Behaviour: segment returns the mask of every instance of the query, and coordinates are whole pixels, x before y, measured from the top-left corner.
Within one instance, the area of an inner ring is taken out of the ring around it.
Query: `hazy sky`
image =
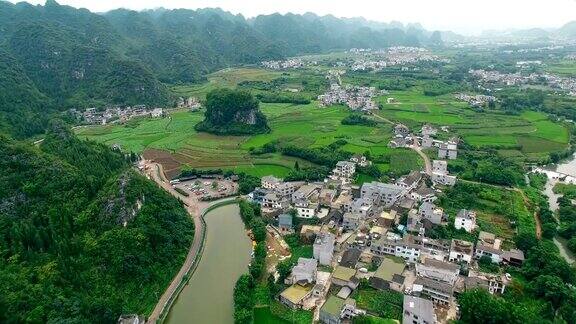
[[[289,12],[298,13],[313,12],[321,15],[330,14],[340,17],[355,17],[362,16],[371,20],[387,22],[394,20],[404,22],[418,22],[428,29],[452,30],[457,32],[469,34],[488,29],[497,29],[539,27],[558,27],[571,20],[576,20],[576,0],[391,0],[354,0],[350,1],[336,0],[56,0],[61,4],[65,4],[94,11],[101,12],[122,7],[137,10],[161,7],[168,8],[192,8],[219,7],[233,13],[240,13],[247,17],[277,12],[284,13]],[[34,4],[43,4],[46,0],[28,0]]]

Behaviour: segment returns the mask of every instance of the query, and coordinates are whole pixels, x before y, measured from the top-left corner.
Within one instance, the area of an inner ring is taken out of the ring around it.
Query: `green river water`
[[[246,233],[239,212],[239,207],[235,205],[226,205],[209,212],[205,217],[207,228],[205,245],[201,260],[196,270],[174,304],[166,321],[171,324],[190,323],[230,324],[234,322],[233,317],[233,291],[236,281],[242,273],[247,273],[252,251],[251,242]]]

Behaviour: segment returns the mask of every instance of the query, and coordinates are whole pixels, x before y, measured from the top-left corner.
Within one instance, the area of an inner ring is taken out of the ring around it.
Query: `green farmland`
[[[202,112],[174,111],[169,118],[157,119],[144,119],[132,121],[126,125],[112,125],[88,127],[77,129],[77,133],[82,137],[110,145],[119,144],[123,149],[138,153],[151,149],[166,151],[170,153],[176,167],[183,164],[196,168],[217,168],[230,169],[259,176],[270,174],[285,176],[297,161],[303,167],[311,164],[299,159],[283,156],[277,153],[254,156],[249,154],[250,148],[256,148],[272,141],[276,141],[301,147],[322,147],[344,138],[348,143],[343,150],[362,153],[368,150],[374,155],[391,155],[390,163],[381,166],[385,169],[402,170],[421,166],[422,162],[416,154],[409,150],[391,150],[386,146],[391,136],[391,126],[382,122],[375,127],[339,124],[350,112],[342,107],[320,108],[314,103],[307,105],[279,104],[261,104],[261,109],[268,118],[271,129],[271,133],[252,136],[218,136],[196,132],[193,126],[203,119]]]
[[[498,111],[492,111],[478,112],[472,109],[465,103],[457,101],[450,94],[436,97],[425,96],[419,87],[414,87],[407,91],[394,91],[380,100],[383,108],[379,113],[382,117],[403,122],[416,131],[424,123],[430,123],[439,126],[448,126],[451,132],[456,133],[469,144],[479,147],[495,147],[515,151],[517,156],[536,159],[544,156],[551,152],[560,151],[566,148],[569,142],[569,131],[563,126],[548,120],[545,114],[538,112],[528,111],[518,115],[511,115]],[[392,97],[396,99],[396,103],[386,104],[386,97]]]
[[[173,111],[169,118],[134,120],[125,125],[111,125],[80,128],[75,131],[81,136],[110,145],[117,144],[124,149],[138,153],[147,152],[147,157],[162,161],[167,169],[177,169],[182,165],[198,168],[220,168],[249,173],[258,176],[269,174],[285,176],[297,161],[302,166],[310,166],[309,162],[275,153],[256,156],[249,154],[250,150],[274,141],[284,144],[307,148],[324,147],[339,140],[348,142],[341,149],[354,153],[370,153],[372,157],[385,156],[376,164],[382,172],[404,173],[422,167],[423,162],[415,152],[407,149],[389,149],[388,143],[392,135],[392,125],[381,120],[375,127],[356,125],[342,125],[340,121],[351,113],[346,107],[340,106],[321,108],[314,101],[306,105],[261,103],[261,109],[266,116],[272,132],[254,136],[218,136],[196,132],[192,127],[203,119],[203,112]],[[480,148],[494,147],[503,156],[519,160],[536,160],[544,158],[551,152],[565,150],[569,141],[569,132],[565,127],[549,120],[544,113],[528,111],[518,115],[509,115],[497,110],[482,112],[475,111],[465,103],[457,101],[452,95],[424,96],[421,83],[406,90],[393,92],[377,99],[382,108],[377,114],[389,120],[406,124],[417,132],[423,123],[449,127],[449,133],[439,132],[440,139],[456,134],[470,145]],[[219,87],[236,87],[244,82],[261,82],[277,85],[276,91],[283,91],[289,88],[299,90],[301,95],[312,98],[318,94],[323,82],[322,73],[319,68],[285,72],[272,71],[256,68],[230,68],[208,75],[208,81],[202,84],[173,86],[172,90],[176,96],[196,96],[203,98],[207,92]],[[385,103],[388,97],[396,98],[393,104]],[[253,89],[257,93],[264,90]],[[281,79],[279,84],[273,82]]]

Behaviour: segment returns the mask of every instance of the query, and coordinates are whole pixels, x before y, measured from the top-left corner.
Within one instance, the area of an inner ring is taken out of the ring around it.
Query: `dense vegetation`
[[[216,89],[207,94],[205,106],[206,107],[205,120],[195,126],[195,130],[222,135],[243,135],[265,133],[270,131],[267,122],[266,116],[259,111],[259,102],[248,92],[239,90],[223,89]]]
[[[0,120],[0,129],[23,136],[41,133],[47,115],[61,109],[99,107],[111,104],[128,105],[168,105],[173,102],[165,83],[176,84],[203,81],[206,74],[226,66],[249,63],[299,54],[353,47],[369,47],[378,48],[391,45],[409,45],[428,44],[432,35],[417,25],[406,27],[400,24],[386,25],[360,20],[338,19],[332,16],[320,17],[312,14],[300,15],[275,15],[262,16],[249,20],[218,9],[178,10],[161,9],[138,12],[120,9],[100,15],[85,10],[60,5],[53,0],[48,0],[44,6],[33,6],[27,3],[0,2]],[[307,102],[307,98],[278,95],[262,98],[271,102]]]
[[[371,127],[376,126],[377,122],[367,117],[357,114],[351,114],[343,119],[341,122],[342,125],[358,125],[369,126]]]
[[[145,314],[149,312],[182,263],[193,236],[193,227],[180,203],[162,190],[130,170],[124,156],[101,145],[79,141],[61,123],[53,123],[42,145],[38,148],[3,137],[0,140],[0,271],[0,322],[81,322],[108,323],[116,321],[119,315],[125,313]]]
[[[236,323],[252,323],[252,310],[255,304],[254,290],[257,281],[259,281],[265,271],[266,245],[266,226],[261,216],[259,204],[251,204],[243,200],[239,204],[241,217],[246,227],[251,230],[254,239],[257,243],[254,252],[254,257],[250,265],[248,274],[244,274],[237,280],[234,291],[234,317]]]

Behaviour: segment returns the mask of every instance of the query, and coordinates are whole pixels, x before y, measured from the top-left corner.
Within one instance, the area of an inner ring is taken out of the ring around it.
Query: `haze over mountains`
[[[441,33],[427,31],[418,24],[384,23],[372,22],[361,18],[347,19],[311,14],[262,15],[249,19],[217,9],[179,10],[156,9],[139,12],[120,9],[101,14],[58,4],[52,0],[48,0],[44,6],[0,1],[0,129],[18,136],[28,136],[42,131],[46,122],[45,117],[48,113],[69,108],[99,106],[110,104],[133,105],[137,104],[166,105],[172,101],[166,84],[198,82],[208,73],[224,67],[309,53],[317,53],[356,47],[379,48],[398,45],[411,46],[441,45]],[[573,22],[556,31],[538,31],[543,36],[576,36],[576,27]],[[457,34],[442,33],[446,39],[462,39]]]

